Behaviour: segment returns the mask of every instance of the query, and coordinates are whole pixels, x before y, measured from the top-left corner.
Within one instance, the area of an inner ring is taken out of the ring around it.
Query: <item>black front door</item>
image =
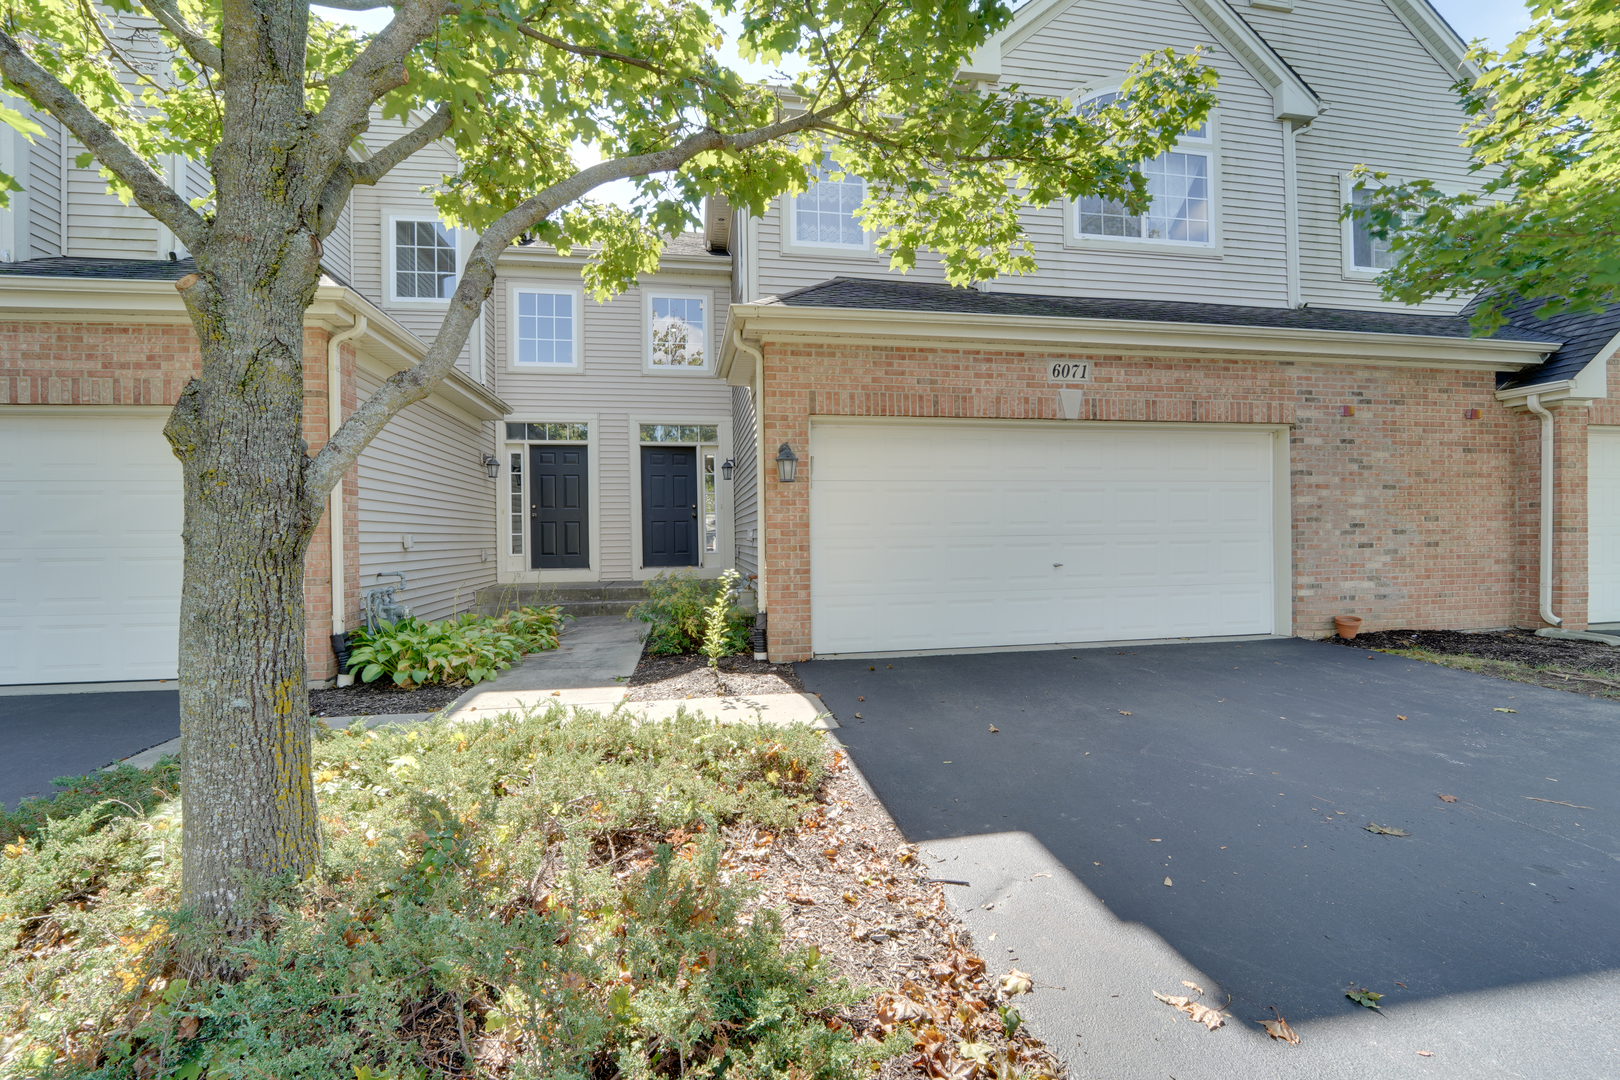
[[[643,536],[643,565],[651,567],[699,566],[698,525],[697,451],[691,448],[643,447],[641,461]]]
[[[583,445],[536,445],[531,448],[531,478],[532,566],[536,568],[589,568],[588,528],[587,447]]]

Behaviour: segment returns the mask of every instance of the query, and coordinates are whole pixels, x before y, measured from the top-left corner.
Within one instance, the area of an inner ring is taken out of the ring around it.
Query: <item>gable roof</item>
[[[172,281],[196,271],[195,260],[189,257],[175,261],[164,259],[123,259],[76,257],[48,257],[0,264],[0,274],[98,279]]]
[[[1183,6],[1272,94],[1275,117],[1303,122],[1313,119],[1323,111],[1323,105],[1315,93],[1270,44],[1265,41],[1225,0],[1180,0]],[[963,77],[993,82],[1000,80],[1002,54],[1012,51],[1080,0],[1028,0],[1015,14],[1012,22],[978,50],[962,70]]]
[[[1563,346],[1542,364],[1498,377],[1498,390],[1512,390],[1575,379],[1594,359],[1606,359],[1620,339],[1620,303],[1601,313],[1564,313],[1543,319],[1534,314],[1542,301],[1520,299],[1509,310],[1509,326],[1524,332],[1548,333],[1562,340]],[[1476,299],[1464,312],[1464,316],[1470,315],[1480,302]]]
[[[759,301],[760,306],[852,308],[874,310],[1093,319],[1396,335],[1471,339],[1469,320],[1463,316],[1422,315],[1397,311],[1365,311],[1316,307],[1301,308],[1261,307],[1173,301],[1154,301],[981,291],[928,283],[842,277]],[[1493,340],[1556,347],[1561,340],[1550,332],[1510,324],[1492,336]]]

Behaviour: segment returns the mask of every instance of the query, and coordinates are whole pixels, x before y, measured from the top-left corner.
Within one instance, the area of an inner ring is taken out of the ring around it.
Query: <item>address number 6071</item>
[[[1056,383],[1066,383],[1089,382],[1089,362],[1063,361],[1055,360],[1049,363],[1049,382]]]

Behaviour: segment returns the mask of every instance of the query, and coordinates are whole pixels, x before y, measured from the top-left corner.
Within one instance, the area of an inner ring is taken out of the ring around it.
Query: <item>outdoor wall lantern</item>
[[[495,456],[487,452],[483,454],[482,464],[485,466],[489,479],[494,480],[498,478],[500,467],[500,460]]]
[[[734,461],[729,458],[722,464],[722,478],[725,480],[731,480],[734,467]]]
[[[786,483],[795,481],[798,458],[789,444],[783,443],[780,448],[776,460],[780,482]]]

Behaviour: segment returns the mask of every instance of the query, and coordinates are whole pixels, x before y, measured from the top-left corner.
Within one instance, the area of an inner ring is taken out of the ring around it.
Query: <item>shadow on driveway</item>
[[[1232,994],[1239,1015],[1264,1014],[1272,1002],[1300,1021],[1359,1009],[1341,995],[1350,982],[1389,992],[1389,1003],[1620,968],[1620,706],[1321,642],[1280,640],[804,663],[796,670],[842,724],[841,738],[909,839],[917,841],[1012,831],[1030,832],[1121,920],[1142,923]],[[1408,831],[1408,839],[1369,833],[1369,822]]]
[[[11,696],[0,696],[0,795],[0,805],[11,810],[24,798],[54,795],[51,781],[58,776],[83,775],[180,735],[177,690]]]

